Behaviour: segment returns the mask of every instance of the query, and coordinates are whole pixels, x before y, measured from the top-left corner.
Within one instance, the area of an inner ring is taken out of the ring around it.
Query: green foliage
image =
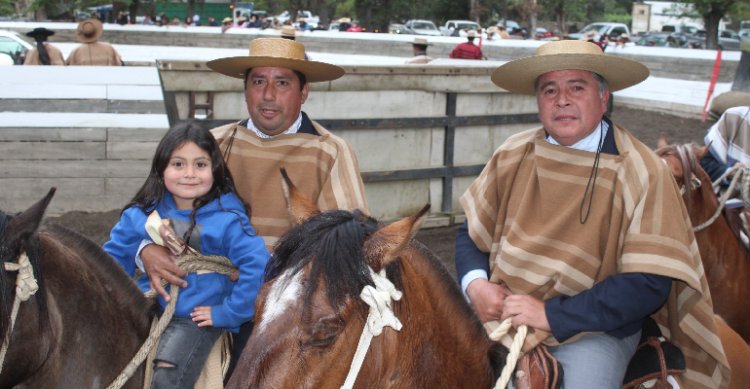
[[[0,16],[14,16],[15,12],[15,9],[11,0],[0,0]]]

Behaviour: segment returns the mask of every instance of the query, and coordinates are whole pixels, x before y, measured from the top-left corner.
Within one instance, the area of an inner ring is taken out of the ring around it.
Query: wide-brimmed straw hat
[[[411,44],[414,45],[425,46],[429,46],[430,44],[426,38],[424,38],[416,37]]]
[[[607,81],[610,91],[616,91],[632,86],[641,82],[649,76],[649,69],[641,63],[618,56],[605,55],[601,48],[594,43],[578,40],[563,40],[546,43],[538,47],[534,56],[526,57],[508,62],[495,70],[491,77],[493,83],[513,93],[528,95],[535,95],[534,85],[537,78],[545,73],[562,70],[586,70],[599,74]]]
[[[89,43],[97,41],[103,32],[103,26],[101,22],[97,19],[87,19],[79,22],[78,26],[76,30],[76,39],[81,42],[85,43]]]
[[[42,27],[38,27],[26,33],[27,36],[37,39],[37,38],[41,38],[46,39],[46,38],[55,34],[55,32],[46,28]]]
[[[243,79],[248,69],[259,67],[280,67],[298,71],[305,75],[308,82],[318,82],[336,80],[344,74],[344,69],[338,66],[326,63],[306,60],[304,45],[296,41],[282,38],[256,38],[250,42],[250,52],[248,56],[219,58],[208,62],[207,66],[217,72],[231,77]]]
[[[285,37],[289,37],[293,38],[296,37],[297,31],[294,26],[290,25],[283,25],[281,29],[281,36]]]

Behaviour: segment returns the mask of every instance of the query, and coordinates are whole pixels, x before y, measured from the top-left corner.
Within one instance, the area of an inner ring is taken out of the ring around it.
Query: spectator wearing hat
[[[579,40],[561,40],[538,46],[535,55],[510,61],[493,71],[491,82],[513,94],[535,96],[542,127],[521,132],[506,139],[460,199],[467,221],[457,232],[455,262],[461,286],[487,330],[492,332],[503,321],[510,320],[514,329],[524,325],[528,330],[522,350],[545,346],[563,367],[562,384],[564,388],[622,388],[627,365],[639,346],[642,327],[653,319],[684,353],[687,372],[681,376],[680,388],[725,388],[730,374],[719,337],[707,281],[691,224],[672,174],[662,160],[647,146],[605,115],[610,93],[641,83],[650,74],[646,65],[620,56],[605,55],[595,44]],[[516,330],[500,340],[508,347]]]
[[[430,45],[426,38],[416,37],[412,43],[413,51],[413,57],[406,61],[407,64],[424,64],[428,63],[434,59],[427,55],[427,47]]]
[[[36,47],[32,49],[27,53],[24,61],[24,65],[65,65],[65,60],[61,51],[47,41],[48,37],[54,35],[54,31],[42,27],[38,27],[26,33],[26,35],[32,38],[36,41]]]
[[[226,17],[222,20],[221,29],[222,33],[224,33],[230,28],[233,26],[233,21],[231,17]]]
[[[269,249],[292,226],[282,188],[280,168],[284,167],[295,185],[304,193],[308,193],[322,209],[359,209],[367,213],[367,204],[357,159],[350,144],[311,119],[301,108],[310,94],[309,83],[334,81],[344,75],[344,70],[340,66],[305,59],[305,47],[300,42],[281,38],[255,38],[250,43],[249,55],[216,59],[207,63],[208,67],[218,73],[243,81],[247,108],[249,118],[211,130],[220,146],[241,198],[252,207],[251,224]],[[160,283],[162,279],[182,287],[186,273],[174,264],[163,247],[149,243],[140,254],[153,287],[163,296],[168,295]],[[232,359],[236,361],[252,328],[252,322],[247,322],[234,340]]]
[[[80,22],[77,27],[75,37],[81,44],[70,53],[65,64],[71,65],[106,66],[117,66],[124,65],[119,54],[111,44],[97,41],[103,32],[103,27],[101,22],[96,19],[88,19]]]
[[[297,31],[295,27],[292,25],[283,25],[281,28],[281,38],[291,40],[296,40]],[[305,51],[305,59],[309,61],[309,57]]]
[[[481,60],[486,59],[483,54],[481,48],[473,44],[473,42],[477,35],[476,31],[472,30],[467,32],[467,41],[459,44],[452,50],[450,54],[450,58],[458,59],[462,59]]]

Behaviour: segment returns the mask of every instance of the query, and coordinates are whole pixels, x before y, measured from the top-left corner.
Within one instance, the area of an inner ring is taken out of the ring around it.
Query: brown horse
[[[317,214],[293,229],[278,243],[267,271],[273,278],[262,287],[256,302],[256,325],[227,388],[339,388],[345,383],[368,316],[368,306],[359,298],[364,286],[380,285],[374,274],[384,269],[388,279],[403,296],[392,304],[393,312],[402,325],[400,331],[385,326],[381,335],[372,339],[354,383],[357,388],[490,388],[498,377],[506,359],[507,349],[489,339],[482,325],[441,263],[423,246],[412,239],[428,210],[426,206],[419,214],[382,228],[371,218],[357,211],[352,212],[337,210]],[[318,212],[292,203],[290,208],[308,213]],[[304,220],[308,217],[293,213],[293,220]]]
[[[712,297],[715,312],[746,340],[750,341],[750,285],[750,263],[741,244],[736,238],[725,217],[718,217],[715,221],[695,234]],[[677,182],[683,190],[683,198],[692,222],[696,226],[701,225],[712,217],[719,206],[719,202],[713,190],[710,178],[700,165],[699,161],[708,150],[708,146],[701,147],[694,144],[682,145],[668,145],[665,138],[661,138],[656,152],[670,167]]]
[[[39,286],[35,296],[21,303],[13,330],[9,331],[10,306],[15,295],[16,274],[0,269],[0,331],[9,346],[0,375],[0,387],[49,388],[102,388],[110,384],[128,363],[148,335],[151,321],[157,311],[155,305],[144,297],[135,284],[98,245],[72,231],[52,225],[37,231],[46,208],[53,195],[53,189],[44,199],[21,214],[10,216],[0,210],[0,260],[4,263],[16,263],[24,252],[28,257]],[[124,388],[142,388],[143,371],[141,367],[126,384]]]

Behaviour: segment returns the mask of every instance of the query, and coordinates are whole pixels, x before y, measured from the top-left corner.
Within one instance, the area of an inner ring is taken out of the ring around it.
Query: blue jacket
[[[264,270],[270,256],[262,239],[255,234],[239,199],[235,194],[228,193],[198,209],[196,216],[196,226],[194,231],[200,231],[200,252],[204,255],[218,255],[227,257],[241,271],[238,282],[231,282],[227,276],[215,273],[199,274],[191,273],[186,278],[188,286],[180,290],[174,317],[189,318],[194,306],[211,306],[211,318],[213,326],[237,332],[239,325],[253,318],[255,300],[261,284]],[[144,240],[150,240],[145,228],[147,216],[141,208],[131,206],[123,212],[119,221],[111,231],[110,240],[104,244],[104,248],[125,270],[131,277],[135,274],[135,259],[140,243]],[[176,222],[189,223],[190,210],[177,210],[172,194],[167,193],[162,202],[155,207],[163,219],[169,218]],[[145,292],[151,287],[148,278],[145,274],[138,279],[138,286]],[[167,303],[159,296],[162,309]],[[195,242],[191,238],[191,245]]]

